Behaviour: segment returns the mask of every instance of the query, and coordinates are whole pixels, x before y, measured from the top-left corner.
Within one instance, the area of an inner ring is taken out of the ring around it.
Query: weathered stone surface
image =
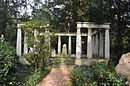
[[[126,53],[128,54],[123,54],[119,61],[119,62],[115,69],[117,73],[121,73],[123,75],[127,76],[130,81],[130,53]]]
[[[54,49],[53,48],[51,56],[54,57],[56,57],[56,50]]]
[[[67,55],[67,45],[65,44],[63,44],[62,50],[62,54]]]

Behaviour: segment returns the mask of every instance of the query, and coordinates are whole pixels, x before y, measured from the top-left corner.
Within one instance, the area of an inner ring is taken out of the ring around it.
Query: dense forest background
[[[115,0],[45,0],[44,2],[41,0],[33,0],[33,4],[30,0],[0,0],[0,34],[4,34],[5,38],[5,40],[9,42],[14,46],[15,46],[16,41],[16,37],[17,25],[19,22],[30,21],[34,21],[49,22],[49,23],[53,29],[61,32],[65,31],[66,32],[75,32],[76,30],[76,22],[82,22],[86,21],[98,23],[110,22],[111,24],[111,30],[110,34],[111,38],[111,57],[115,63],[118,62],[118,61],[122,54],[130,51],[130,29],[126,26],[130,24],[130,5],[127,1]],[[30,6],[29,10],[32,10],[31,15],[28,15],[28,6]],[[24,11],[21,15],[21,10],[25,10]]]

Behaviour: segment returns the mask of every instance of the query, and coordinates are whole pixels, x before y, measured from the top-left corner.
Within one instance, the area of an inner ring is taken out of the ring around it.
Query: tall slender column
[[[38,42],[37,35],[38,37],[38,32],[35,28],[34,30],[34,34],[35,42],[36,43]],[[34,44],[33,49],[32,47],[32,52],[35,52],[36,50],[37,45],[36,47],[36,45],[38,44]]]
[[[92,29],[90,28],[88,28],[88,33],[87,46],[87,58],[92,58]]]
[[[95,46],[94,48],[95,43],[95,39],[93,34],[92,39],[92,55],[95,55],[94,51],[95,53]]]
[[[21,57],[22,55],[22,50],[21,52],[22,48],[22,31],[20,27],[22,25],[18,24],[17,28],[18,26],[17,33],[17,39],[16,50],[16,54]]]
[[[110,57],[110,40],[109,35],[109,31],[108,27],[105,31],[105,58],[109,59]]]
[[[45,32],[45,42],[48,46],[50,49],[50,37],[49,33],[50,33],[47,29]]]
[[[97,55],[98,57],[99,51],[99,43],[98,34],[97,32],[95,39],[96,37],[95,42],[95,55]]]
[[[69,36],[69,44],[68,49],[68,53],[71,54],[71,36]]]
[[[27,40],[26,34],[27,34],[25,30],[24,39],[24,54],[27,54],[28,53],[28,49]]]
[[[61,36],[58,36],[58,54],[62,53],[61,52]]]
[[[77,28],[77,32],[76,43],[76,58],[79,59],[81,58],[81,35],[80,28]]]
[[[104,33],[100,32],[100,40],[99,47],[100,45],[99,52],[99,56],[102,57],[103,57],[103,45],[104,47],[103,42],[103,34]]]

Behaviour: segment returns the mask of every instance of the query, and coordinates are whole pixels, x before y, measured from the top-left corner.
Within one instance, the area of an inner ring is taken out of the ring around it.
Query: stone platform
[[[76,59],[75,61],[75,65],[89,65],[91,61],[92,62],[94,61],[97,62],[101,62],[105,61],[108,62],[110,60],[108,59],[95,59],[91,58],[93,59]]]

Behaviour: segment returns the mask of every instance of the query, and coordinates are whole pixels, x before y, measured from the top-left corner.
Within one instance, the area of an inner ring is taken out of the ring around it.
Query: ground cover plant
[[[73,70],[71,74],[71,78],[73,85],[74,86],[129,86],[128,84],[127,77],[120,74],[117,74],[114,70],[114,66],[110,65],[109,66],[105,63],[107,62],[96,63],[98,62],[93,62],[88,66],[77,66],[76,65],[75,70]]]

